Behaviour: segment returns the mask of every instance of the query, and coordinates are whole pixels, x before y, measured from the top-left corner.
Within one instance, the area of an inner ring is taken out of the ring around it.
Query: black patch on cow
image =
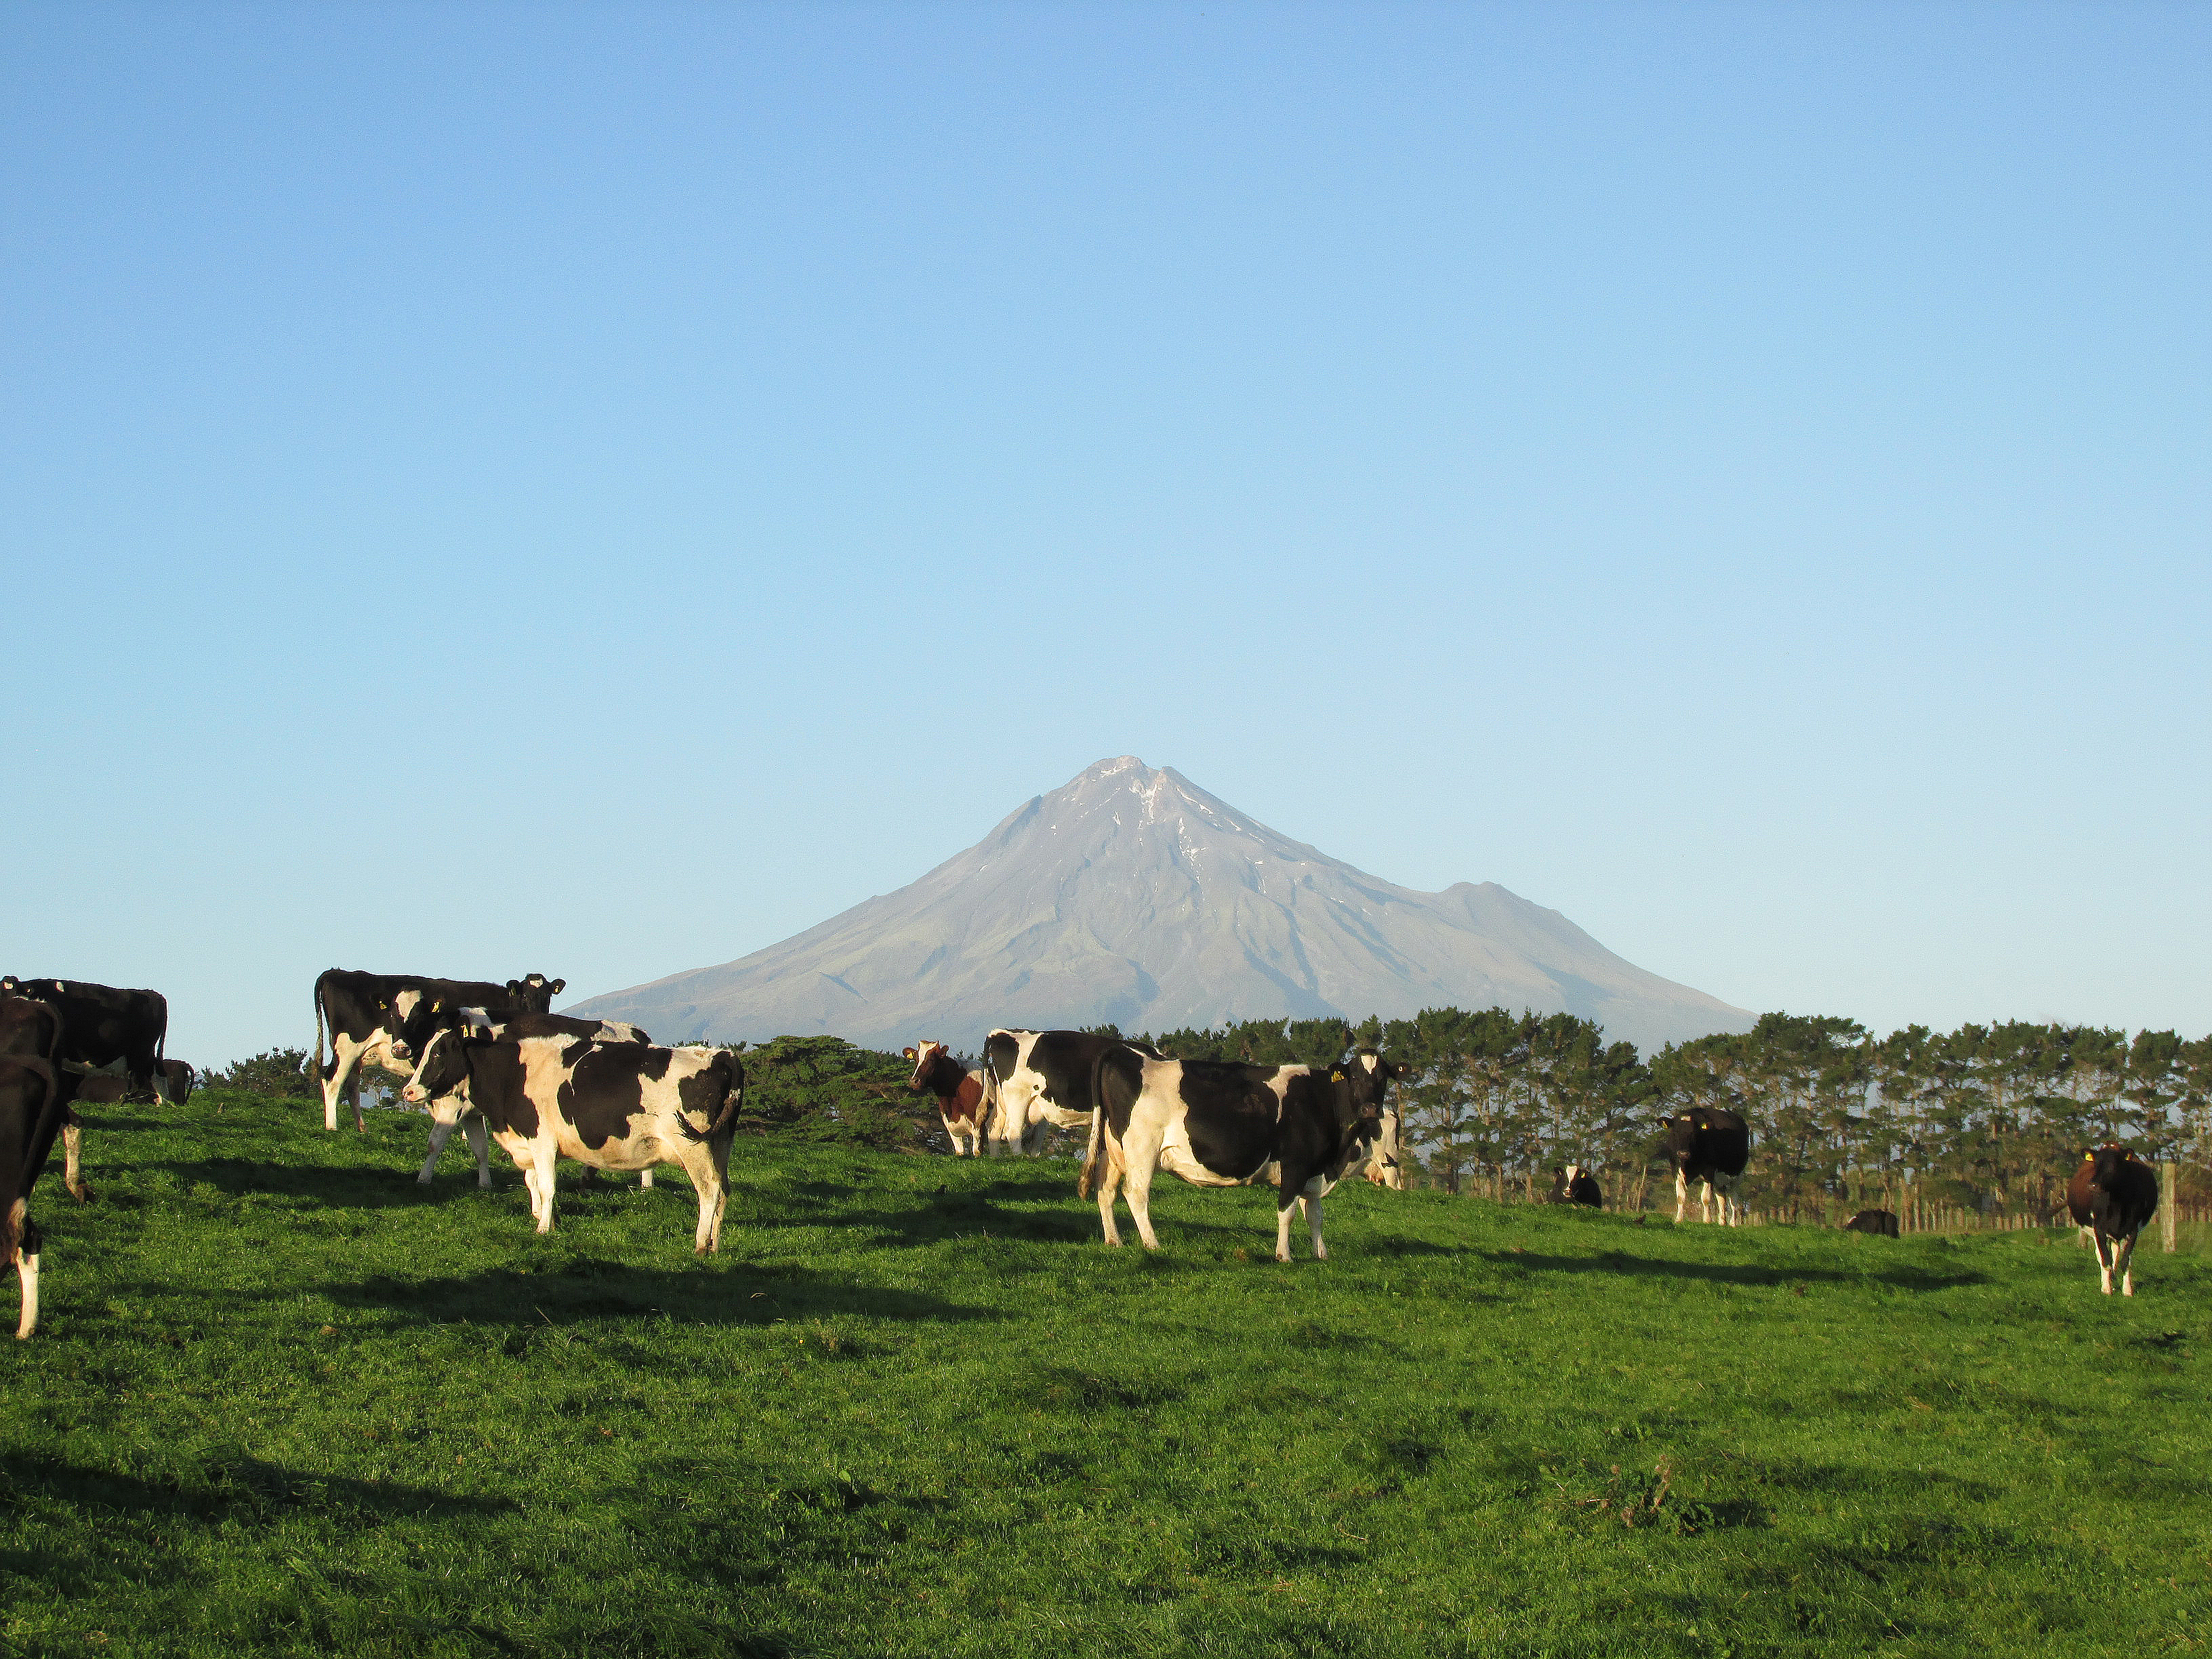
[[[1194,1157],[1208,1170],[1228,1180],[1248,1180],[1277,1155],[1282,1117],[1287,1116],[1290,1100],[1279,1101],[1269,1085],[1279,1068],[1237,1063],[1186,1060],[1182,1066],[1179,1096],[1185,1108],[1184,1127]],[[1291,1100],[1311,1079],[1299,1076],[1290,1080]]]
[[[644,1109],[644,1081],[664,1077],[673,1057],[673,1050],[623,1045],[585,1045],[580,1053],[572,1049],[566,1057],[570,1063],[556,1097],[560,1112],[585,1146],[597,1152],[611,1140],[627,1139],[631,1121]]]

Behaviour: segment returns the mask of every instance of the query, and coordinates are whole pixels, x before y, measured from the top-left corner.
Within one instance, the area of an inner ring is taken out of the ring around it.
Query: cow
[[[1555,1171],[1549,1202],[1601,1209],[1603,1203],[1601,1190],[1589,1170],[1578,1164],[1571,1164]]]
[[[90,1190],[82,1180],[82,1127],[70,1107],[77,1091],[86,1085],[113,1085],[119,1091],[128,1085],[128,1079],[59,1068],[57,1060],[64,1032],[62,1015],[52,1002],[20,994],[0,994],[0,1057],[39,1060],[54,1069],[55,1100],[61,1111],[60,1129],[65,1152],[64,1186],[80,1203],[90,1200]]]
[[[983,1073],[964,1070],[954,1062],[945,1042],[926,1040],[901,1052],[915,1066],[908,1087],[913,1093],[927,1091],[935,1097],[953,1156],[980,1156],[986,1130]]]
[[[423,1042],[421,1058],[425,1060],[439,1044],[471,1034],[518,1040],[532,1036],[573,1036],[597,1042],[649,1043],[650,1038],[641,1028],[623,1023],[598,1021],[544,1012],[504,1013],[477,1007],[443,1009],[435,1014],[432,1030]],[[436,1164],[456,1124],[461,1124],[477,1162],[479,1188],[491,1186],[485,1120],[471,1110],[466,1085],[428,1104],[432,1121],[427,1156],[417,1177],[419,1184],[430,1184]],[[650,1189],[653,1172],[649,1168],[643,1172],[641,1185]]]
[[[2100,1269],[2102,1293],[2112,1294],[2115,1273],[2121,1274],[2124,1295],[2133,1297],[2131,1256],[2139,1231],[2156,1212],[2160,1194],[2156,1173],[2131,1151],[2112,1143],[2088,1151],[2076,1167],[2068,1189],[2068,1206],[2074,1223],[2092,1231]]]
[[[33,997],[50,1005],[61,1018],[61,1036],[51,1058],[57,1072],[122,1072],[137,1091],[161,1092],[161,1062],[167,1018],[167,999],[153,990],[112,988],[92,982],[53,979],[24,980],[0,975],[0,993]]]
[[[181,1060],[166,1059],[161,1063],[167,1085],[162,1092],[171,1104],[180,1106],[187,1103],[198,1080],[197,1073],[191,1066]]]
[[[403,1100],[423,1105],[466,1087],[469,1099],[501,1145],[524,1171],[539,1234],[553,1230],[556,1163],[563,1157],[600,1169],[640,1170],[676,1162],[689,1174],[700,1201],[694,1252],[716,1251],[727,1192],[727,1161],[744,1086],[744,1070],[735,1054],[725,1050],[595,1042],[562,1036],[505,1040],[468,1032],[428,1054],[402,1091]]]
[[[1193,1185],[1275,1184],[1279,1207],[1275,1260],[1290,1261],[1290,1215],[1295,1201],[1305,1212],[1316,1260],[1326,1260],[1321,1200],[1340,1180],[1370,1158],[1381,1136],[1387,1085],[1411,1069],[1364,1049],[1334,1066],[1158,1060],[1118,1042],[1102,1051],[1095,1063],[1092,1093],[1098,1104],[1078,1188],[1079,1196],[1096,1192],[1107,1245],[1120,1245],[1114,1206],[1117,1191],[1123,1191],[1140,1238],[1148,1250],[1159,1248],[1149,1219],[1149,1191],[1156,1170],[1164,1166]]]
[[[337,1101],[342,1089],[349,1093],[358,1131],[366,1133],[360,1102],[360,1066],[370,1063],[404,1074],[410,1073],[440,1010],[469,1006],[547,1014],[553,997],[565,988],[565,980],[550,981],[536,973],[501,984],[332,969],[319,975],[314,987],[316,1034],[314,1060],[322,1091],[326,1131],[337,1128]],[[325,1030],[328,1029],[331,1060],[325,1065]]]
[[[1127,1048],[1155,1060],[1165,1057],[1148,1043],[1071,1030],[991,1030],[985,1042],[981,1077],[984,1122],[994,1153],[1040,1154],[1046,1125],[1088,1130],[1092,1115],[1092,1079],[1098,1057],[1113,1048]]]
[[[1364,1169],[1364,1177],[1370,1184],[1393,1190],[1403,1190],[1404,1176],[1401,1160],[1401,1110],[1395,1102],[1387,1106],[1382,1115],[1381,1133],[1374,1144]]]
[[[55,1070],[45,1059],[31,1055],[0,1057],[0,1273],[15,1267],[21,1303],[16,1339],[27,1340],[36,1328],[39,1308],[39,1279],[42,1243],[40,1231],[28,1212],[29,1195],[68,1114]]]
[[[1702,1181],[1705,1188],[1698,1202],[1701,1222],[1711,1222],[1716,1198],[1723,1224],[1740,1224],[1741,1209],[1734,1194],[1735,1186],[1747,1164],[1751,1140],[1748,1127],[1741,1116],[1724,1109],[1696,1105],[1670,1117],[1666,1123],[1668,1152],[1676,1170],[1677,1207],[1674,1218],[1678,1225],[1685,1221],[1691,1183]]]
[[[1880,1209],[1869,1209],[1859,1212],[1843,1225],[1843,1229],[1872,1236],[1896,1238],[1902,1236],[1899,1219],[1893,1212]]]

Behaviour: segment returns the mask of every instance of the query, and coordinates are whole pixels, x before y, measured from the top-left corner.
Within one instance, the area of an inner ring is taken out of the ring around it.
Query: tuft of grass
[[[2037,1233],[1885,1240],[1784,1226],[1728,1231],[1352,1187],[1328,1200],[1330,1261],[1273,1264],[1271,1195],[1158,1185],[1159,1256],[1103,1249],[1068,1159],[981,1163],[741,1139],[721,1255],[691,1257],[693,1198],[679,1176],[559,1194],[556,1233],[538,1238],[511,1167],[483,1194],[456,1152],[432,1187],[416,1186],[423,1120],[374,1113],[368,1136],[323,1133],[316,1109],[210,1091],[185,1109],[104,1108],[87,1125],[92,1206],[42,1183],[46,1322],[33,1343],[0,1346],[0,1652],[890,1655],[2018,1655],[2205,1651],[2212,1623],[2211,1261],[2142,1252],[2137,1298],[2100,1297],[2087,1257]]]

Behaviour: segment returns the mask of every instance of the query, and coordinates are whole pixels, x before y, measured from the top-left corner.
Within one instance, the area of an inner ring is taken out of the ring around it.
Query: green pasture
[[[1729,1231],[1365,1188],[1330,1200],[1331,1261],[1273,1264],[1270,1196],[1160,1183],[1154,1212],[1165,1251],[1103,1250],[1067,1160],[985,1163],[742,1139],[720,1257],[690,1254],[694,1200],[678,1176],[561,1194],[558,1231],[538,1239],[511,1165],[481,1194],[454,1145],[434,1188],[416,1185],[424,1121],[373,1113],[368,1136],[322,1132],[315,1107],[208,1093],[185,1110],[101,1109],[85,1136],[94,1204],[76,1207],[52,1178],[35,1200],[47,1234],[45,1328],[32,1343],[0,1345],[0,1652],[28,1654],[1456,1655],[2075,1655],[2204,1652],[2212,1627],[2212,1255],[2143,1253],[2137,1298],[2100,1297],[2087,1255],[2056,1233],[1888,1241],[1779,1225]]]

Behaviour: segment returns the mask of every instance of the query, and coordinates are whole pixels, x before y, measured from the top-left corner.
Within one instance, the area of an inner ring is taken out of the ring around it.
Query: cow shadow
[[[204,1521],[211,1524],[259,1520],[273,1522],[303,1508],[376,1521],[405,1517],[472,1518],[516,1511],[520,1506],[510,1498],[457,1495],[395,1482],[372,1481],[292,1468],[240,1454],[222,1458],[167,1479],[152,1479],[72,1463],[63,1458],[38,1451],[0,1452],[0,1482],[14,1497],[43,1496],[74,1510],[106,1510],[152,1519]]]
[[[1005,1316],[995,1310],[967,1306],[925,1292],[877,1286],[781,1267],[769,1271],[640,1267],[579,1255],[550,1272],[495,1268],[452,1279],[404,1279],[384,1274],[321,1287],[340,1306],[378,1312],[420,1324],[556,1328],[581,1321],[641,1322],[670,1319],[694,1325],[763,1326],[798,1317],[855,1316],[880,1321],[957,1322],[998,1321]]]
[[[1774,1287],[1814,1283],[1859,1284],[1870,1281],[1906,1290],[1933,1291],[1970,1287],[1990,1283],[1987,1276],[1973,1270],[1937,1273],[1902,1267],[1875,1272],[1752,1264],[1703,1263],[1637,1256],[1615,1249],[1589,1257],[1565,1257],[1507,1249],[1479,1252],[1492,1263],[1535,1272],[1613,1274],[1633,1277],[1666,1277],[1753,1286]]]
[[[413,1170],[374,1167],[327,1167],[235,1158],[214,1157],[194,1161],[149,1161],[127,1166],[130,1173],[166,1173],[186,1183],[205,1183],[234,1198],[275,1196],[307,1200],[325,1206],[349,1208],[410,1207],[437,1200],[441,1189],[416,1182]]]

